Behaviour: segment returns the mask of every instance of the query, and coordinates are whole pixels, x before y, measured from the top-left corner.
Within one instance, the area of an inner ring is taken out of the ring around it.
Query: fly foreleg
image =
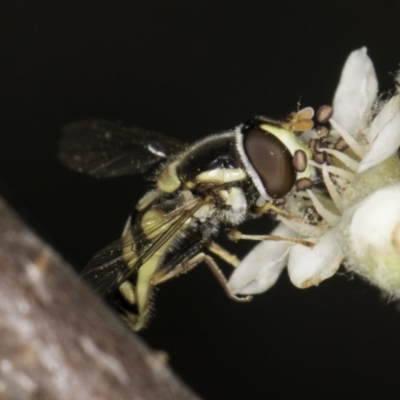
[[[310,248],[314,247],[316,243],[308,240],[303,239],[295,238],[284,237],[276,235],[252,235],[244,234],[235,228],[232,228],[229,233],[229,238],[234,241],[243,240],[263,241],[267,240],[278,241],[283,241],[288,243],[299,244]]]
[[[212,257],[202,252],[197,254],[190,259],[178,265],[172,270],[164,274],[163,268],[155,273],[151,280],[151,284],[155,286],[167,281],[180,275],[188,272],[194,268],[198,265],[203,262],[207,265],[225,291],[228,297],[235,301],[240,302],[249,302],[252,298],[251,296],[239,297],[234,294],[229,287],[227,283],[227,280],[215,261]]]

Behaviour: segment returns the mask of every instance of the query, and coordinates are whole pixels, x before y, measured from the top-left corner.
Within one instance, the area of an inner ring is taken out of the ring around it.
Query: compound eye
[[[296,179],[296,173],[293,168],[292,163],[292,156],[287,148],[278,138],[258,127],[251,127],[244,135],[244,150],[251,164],[261,180],[268,195],[274,198],[283,197],[291,190],[295,183]]]

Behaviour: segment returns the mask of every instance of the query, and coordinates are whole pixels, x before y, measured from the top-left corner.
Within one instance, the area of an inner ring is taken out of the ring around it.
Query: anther
[[[296,191],[305,191],[303,190],[311,189],[313,186],[313,181],[308,178],[302,178],[298,180],[295,182]]]
[[[307,157],[306,153],[302,150],[296,150],[293,156],[292,164],[296,172],[304,172],[307,167]]]
[[[321,105],[317,111],[316,116],[316,117],[319,122],[323,124],[324,123],[328,122],[331,117],[332,117],[333,113],[333,107],[332,107],[328,105],[322,105],[322,107]]]

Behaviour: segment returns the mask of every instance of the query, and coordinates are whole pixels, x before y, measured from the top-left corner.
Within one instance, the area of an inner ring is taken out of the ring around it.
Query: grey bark
[[[199,399],[176,378],[166,364],[166,359],[162,354],[149,350],[80,280],[70,267],[48,246],[41,241],[15,214],[4,201],[0,199],[0,400],[16,399],[27,400],[35,399],[80,400],[102,399],[191,400]]]

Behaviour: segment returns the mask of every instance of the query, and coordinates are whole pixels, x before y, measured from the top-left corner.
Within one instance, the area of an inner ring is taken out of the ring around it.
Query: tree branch
[[[83,284],[70,267],[50,248],[25,226],[4,201],[0,199],[0,399],[69,399],[103,399],[194,400],[198,398],[177,379],[169,369],[162,354],[150,350]]]

